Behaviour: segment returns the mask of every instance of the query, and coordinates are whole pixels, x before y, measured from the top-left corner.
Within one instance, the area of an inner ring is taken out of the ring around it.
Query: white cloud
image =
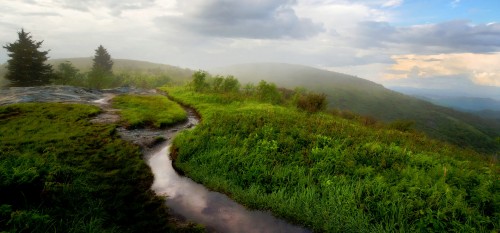
[[[295,63],[320,67],[356,75],[380,82],[385,69],[394,59],[396,63],[389,73],[396,77],[416,75],[419,79],[432,75],[465,74],[476,83],[498,85],[497,71],[459,62],[455,64],[469,65],[466,72],[449,63],[437,65],[445,68],[425,66],[433,63],[430,59],[413,70],[397,69],[404,61],[406,54],[416,54],[418,60],[424,55],[433,54],[492,53],[500,50],[500,23],[472,24],[467,21],[454,21],[420,25],[398,26],[397,11],[405,6],[403,0],[275,0],[264,1],[244,0],[194,0],[190,1],[172,0],[109,0],[105,1],[91,0],[39,0],[35,1],[3,1],[0,5],[0,43],[4,45],[17,39],[16,32],[22,28],[32,33],[34,40],[44,40],[43,49],[51,49],[49,55],[53,58],[78,57],[90,57],[99,44],[104,45],[114,58],[128,58],[177,65],[196,69],[250,62],[276,62]],[[0,52],[0,64],[7,60],[5,53]],[[500,62],[489,66],[496,67]]]
[[[383,4],[382,3],[382,7],[389,7],[389,8],[393,7],[397,7],[403,4],[403,0],[389,0]]]
[[[385,76],[386,79],[429,78],[457,76],[462,76],[467,77],[476,84],[480,85],[500,87],[500,67],[497,65],[500,64],[500,53],[485,54],[463,53],[457,53],[454,54],[420,55],[413,54],[393,56],[395,64],[391,66]]]

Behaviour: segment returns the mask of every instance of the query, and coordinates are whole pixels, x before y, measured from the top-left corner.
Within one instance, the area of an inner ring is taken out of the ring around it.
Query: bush
[[[195,72],[192,77],[193,77],[193,81],[191,83],[192,86],[195,92],[201,92],[205,90],[209,87],[209,85],[206,80],[208,75],[208,73],[204,71],[200,70],[196,72]]]
[[[305,110],[308,112],[312,113],[325,110],[327,105],[326,95],[322,93],[321,94],[315,93],[309,93],[299,97],[296,104],[299,109]]]
[[[409,120],[398,120],[391,122],[388,127],[391,129],[397,130],[403,132],[409,132],[414,130],[415,121]]]
[[[268,102],[273,104],[277,104],[281,102],[281,95],[276,86],[274,83],[267,83],[266,81],[262,80],[261,80],[256,88],[257,96],[261,101]]]

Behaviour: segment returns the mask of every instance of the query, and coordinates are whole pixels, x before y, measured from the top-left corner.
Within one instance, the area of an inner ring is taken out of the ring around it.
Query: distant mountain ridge
[[[276,63],[256,63],[254,64],[243,64],[213,69],[209,71],[214,74],[233,75],[243,83],[248,82],[258,83],[261,79],[275,83],[279,86],[290,88],[301,86],[313,91],[326,93],[329,103],[329,107],[352,111],[364,115],[371,115],[382,121],[388,122],[400,119],[407,119],[416,121],[416,128],[426,133],[432,137],[444,140],[461,146],[470,147],[483,151],[492,152],[499,152],[499,146],[494,139],[500,135],[500,123],[480,118],[471,114],[460,112],[390,90],[379,84],[353,76],[299,65]]]
[[[193,72],[192,70],[175,66],[144,61],[133,60],[127,59],[111,59],[114,63],[113,68],[113,72],[127,72],[132,71],[137,72],[141,71],[156,72],[162,72],[171,76],[178,79],[190,79]],[[62,63],[67,61],[71,63],[82,72],[86,72],[91,70],[93,63],[92,57],[83,57],[79,58],[74,58],[52,59],[47,62],[53,65],[54,69],[56,69],[58,64]]]

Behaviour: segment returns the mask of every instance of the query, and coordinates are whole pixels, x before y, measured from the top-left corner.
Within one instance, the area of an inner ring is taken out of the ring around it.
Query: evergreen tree
[[[95,51],[95,55],[93,59],[94,63],[92,69],[88,75],[88,86],[94,88],[102,89],[103,88],[107,88],[111,87],[114,80],[114,75],[113,77],[112,70],[113,62],[110,55],[104,47],[101,44]]]
[[[92,72],[112,74],[112,70],[113,62],[110,55],[105,48],[101,45],[95,50],[95,55],[93,59],[94,63],[93,64]]]
[[[30,33],[25,32],[23,28],[18,34],[19,39],[15,42],[6,44],[3,48],[7,49],[10,59],[8,60],[7,73],[4,77],[10,81],[10,86],[33,86],[49,84],[51,79],[53,70],[51,64],[45,64],[48,58],[47,54],[50,51],[38,51],[44,41],[37,42],[33,40]]]

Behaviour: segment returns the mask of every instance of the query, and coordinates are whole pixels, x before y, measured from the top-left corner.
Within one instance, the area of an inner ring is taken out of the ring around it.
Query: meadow
[[[188,176],[210,188],[227,194],[237,201],[251,208],[269,210],[274,214],[318,232],[423,232],[443,231],[460,232],[494,232],[500,230],[500,184],[498,163],[490,156],[431,139],[422,134],[403,128],[382,126],[320,111],[313,113],[298,108],[289,102],[256,97],[246,92],[238,93],[216,93],[208,88],[198,88],[194,85],[184,87],[163,87],[170,97],[184,104],[194,107],[202,116],[202,121],[195,129],[180,133],[173,142],[172,155],[176,166]]]
[[[51,103],[27,103],[0,106],[0,232],[192,232],[201,229],[188,225],[181,227],[169,223],[170,217],[164,204],[164,199],[156,196],[150,189],[153,181],[153,175],[143,159],[139,148],[120,139],[116,132],[116,125],[93,124],[88,121],[101,111],[98,107],[86,105]]]
[[[151,96],[141,95],[120,95],[113,98],[112,103],[114,108],[120,109],[120,114],[123,124],[128,128],[148,127],[163,128],[187,119],[187,114],[181,106],[164,96],[158,95]]]

